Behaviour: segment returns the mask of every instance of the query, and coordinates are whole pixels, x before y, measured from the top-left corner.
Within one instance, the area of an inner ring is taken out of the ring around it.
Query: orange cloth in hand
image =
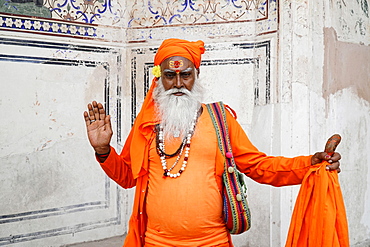
[[[349,247],[349,242],[348,227],[345,208],[343,199],[338,179],[338,175],[336,171],[326,171],[326,161],[318,165],[311,167],[305,176],[302,183],[297,199],[293,213],[287,240],[285,247]]]

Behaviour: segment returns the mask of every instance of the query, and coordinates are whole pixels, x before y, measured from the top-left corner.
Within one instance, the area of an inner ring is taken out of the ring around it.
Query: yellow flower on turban
[[[161,77],[161,69],[160,65],[156,65],[158,66],[154,66],[152,70],[152,74],[157,78]]]

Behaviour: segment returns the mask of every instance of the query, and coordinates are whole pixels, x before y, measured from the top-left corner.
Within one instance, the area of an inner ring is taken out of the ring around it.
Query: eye
[[[168,79],[173,79],[175,77],[175,73],[165,73],[165,77]]]
[[[190,72],[184,72],[186,73],[181,73],[181,77],[183,78],[187,78],[192,75],[191,74]]]

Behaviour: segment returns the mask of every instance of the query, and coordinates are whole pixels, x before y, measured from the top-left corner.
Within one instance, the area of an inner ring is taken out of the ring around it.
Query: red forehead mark
[[[183,60],[177,60],[179,61],[175,60],[177,61],[169,61],[169,67],[172,68],[177,68],[182,67],[184,63],[183,64]]]
[[[178,70],[175,71],[177,75],[178,74],[181,72]]]
[[[180,66],[180,61],[174,61],[174,65],[176,69],[177,68]]]

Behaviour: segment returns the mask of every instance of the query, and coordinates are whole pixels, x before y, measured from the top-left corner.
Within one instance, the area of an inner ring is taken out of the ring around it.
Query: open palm
[[[111,126],[110,116],[106,114],[104,108],[102,104],[94,101],[90,104],[88,104],[88,111],[84,111],[84,117],[87,130],[88,138],[92,146],[97,153],[105,153],[109,152],[110,148],[110,143],[113,132]]]

